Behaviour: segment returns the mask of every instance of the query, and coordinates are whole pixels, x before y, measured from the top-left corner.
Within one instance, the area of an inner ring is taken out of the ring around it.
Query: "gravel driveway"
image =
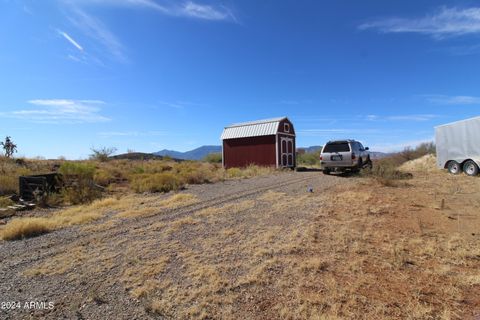
[[[29,239],[8,242],[0,241],[0,308],[0,319],[27,319],[39,317],[57,319],[136,319],[163,318],[148,311],[140,299],[132,298],[119,278],[124,272],[120,265],[128,265],[126,254],[132,248],[130,244],[143,242],[150,248],[149,255],[155,255],[155,241],[160,241],[157,234],[149,231],[152,225],[185,218],[204,209],[255,198],[270,190],[291,196],[304,195],[311,189],[316,193],[321,193],[336,185],[343,183],[355,183],[356,178],[326,176],[319,172],[285,172],[272,175],[242,180],[233,180],[212,184],[190,186],[182,192],[196,195],[200,199],[197,203],[179,208],[160,215],[130,219],[120,219],[109,228],[104,228],[94,232],[85,232],[84,227],[72,227]],[[33,266],[43,262],[56,260],[69,266],[63,272],[58,271],[44,275],[28,276],[23,273]],[[99,261],[108,261],[108,264],[95,266],[87,265],[90,258],[96,254],[110,257]],[[79,250],[78,257],[71,253]],[[159,198],[168,195],[152,195]],[[103,223],[108,217],[95,223]],[[80,258],[86,252],[86,258]],[[69,263],[69,259],[76,262]]]

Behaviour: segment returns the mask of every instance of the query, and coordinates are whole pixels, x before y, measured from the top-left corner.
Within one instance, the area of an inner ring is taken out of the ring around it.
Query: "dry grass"
[[[149,192],[163,192],[176,191],[184,187],[185,183],[182,177],[171,173],[157,173],[153,174],[139,174],[134,176],[131,181],[131,186],[134,191],[138,193]]]
[[[15,240],[24,238],[31,237],[50,232],[53,228],[53,226],[48,220],[41,218],[26,218],[22,219],[15,219],[8,223],[2,230],[1,236],[3,240]]]
[[[117,217],[125,218],[126,217],[138,217],[142,216],[145,217],[161,213],[167,210],[170,210],[194,204],[199,201],[197,197],[191,194],[180,193],[171,196],[165,199],[161,199],[145,197],[144,198],[132,197],[127,200],[124,200],[125,205],[117,206],[119,210]]]
[[[283,197],[284,195],[285,197],[285,193],[277,192],[270,190],[269,190],[259,197],[258,196],[258,200],[269,202],[272,202],[277,201]]]
[[[236,179],[241,178],[239,179],[249,178],[257,176],[261,176],[268,175],[272,174],[276,172],[276,169],[273,167],[262,167],[255,165],[250,165],[244,168],[230,168],[225,171],[225,176],[228,178],[232,179]]]
[[[432,174],[429,179],[411,178],[409,188],[390,188],[368,179],[359,179],[324,192],[305,195],[269,191],[251,200],[239,201],[201,210],[189,215],[155,222],[138,230],[130,230],[121,236],[125,244],[116,244],[117,252],[112,252],[110,234],[96,234],[97,229],[91,229],[96,241],[82,250],[73,246],[58,255],[32,266],[29,274],[62,274],[79,279],[106,276],[113,267],[132,298],[140,300],[147,310],[167,319],[211,318],[226,319],[406,319],[472,319],[480,304],[480,250],[477,232],[480,223],[478,195],[472,192],[480,187],[478,179]],[[126,197],[112,204],[120,212],[138,208],[159,208],[159,202],[165,207],[180,207],[195,197],[179,194],[166,199],[151,195]],[[441,198],[446,200],[442,210],[435,208]],[[462,215],[455,215],[457,220],[448,219],[461,208]],[[114,222],[105,227],[115,227]]]
[[[69,208],[55,213],[47,217],[34,217],[16,218],[10,221],[1,231],[1,237],[5,240],[14,240],[36,236],[45,233],[71,225],[84,224],[99,219],[110,210],[110,207],[115,204],[117,200],[110,198],[98,200],[88,205]]]
[[[14,176],[8,176],[0,175],[0,195],[12,194],[17,192],[18,188],[18,177]]]
[[[162,256],[151,260],[146,260],[140,255],[132,252],[129,258],[130,260],[130,266],[124,272],[122,276],[122,282],[124,282],[126,289],[130,291],[135,298],[141,298],[147,296],[151,288],[160,283],[153,279],[160,275],[166,268],[171,258]]]

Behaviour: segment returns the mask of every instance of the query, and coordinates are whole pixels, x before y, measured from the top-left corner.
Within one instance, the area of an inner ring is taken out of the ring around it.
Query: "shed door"
[[[284,167],[293,167],[294,163],[293,139],[291,138],[281,138],[281,166]]]

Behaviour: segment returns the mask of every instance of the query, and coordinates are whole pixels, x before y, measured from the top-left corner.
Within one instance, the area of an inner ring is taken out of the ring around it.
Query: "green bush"
[[[131,182],[131,186],[134,191],[138,193],[147,192],[168,192],[174,190],[178,190],[184,187],[184,182],[182,178],[177,175],[170,173],[157,173],[153,174],[138,174],[133,176]]]
[[[184,181],[189,184],[200,184],[213,182],[215,179],[215,169],[214,165],[205,163],[190,161],[184,161],[186,162],[179,163],[175,166],[175,170],[179,176],[181,176]]]
[[[222,154],[220,153],[209,153],[203,160],[203,161],[211,163],[222,163]]]
[[[65,162],[60,166],[59,171],[64,177],[65,178],[76,177],[84,179],[89,179],[93,180],[94,175],[96,170],[94,166],[88,163],[72,162]]]
[[[97,149],[93,148],[91,149],[92,153],[90,156],[91,161],[92,160],[96,160],[101,162],[105,162],[108,161],[110,156],[114,154],[117,150],[116,148],[112,148],[102,147],[104,148]]]
[[[88,203],[100,197],[100,190],[95,186],[94,177],[96,169],[93,165],[87,163],[65,162],[60,166],[59,171],[62,175],[65,183],[65,187],[62,193],[64,201],[74,204]]]
[[[99,185],[105,187],[106,187],[110,184],[115,181],[115,178],[109,170],[101,169],[97,169],[94,175],[94,182]]]
[[[0,175],[0,195],[6,195],[16,193],[18,192],[18,176],[14,175]]]
[[[8,198],[4,197],[0,197],[0,208],[4,208],[15,204],[13,201]]]
[[[308,153],[298,154],[297,157],[297,164],[300,165],[319,166],[320,164],[319,155],[320,157],[320,151],[312,153]]]
[[[239,168],[230,168],[226,170],[227,177],[230,178],[239,178],[243,177],[243,173],[241,169]]]

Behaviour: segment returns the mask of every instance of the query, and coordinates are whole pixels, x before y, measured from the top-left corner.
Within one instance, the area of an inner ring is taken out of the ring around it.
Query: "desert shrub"
[[[0,175],[0,195],[7,195],[9,194],[16,193],[18,189],[18,176],[15,174],[10,174],[8,175]]]
[[[65,162],[60,166],[59,171],[65,178],[74,177],[89,179],[93,180],[93,179],[95,172],[95,167],[92,165],[87,163],[73,162]]]
[[[64,200],[62,194],[56,193],[49,193],[51,194],[47,194],[43,200],[43,206],[46,207],[57,207],[63,205]]]
[[[87,163],[65,162],[60,166],[59,171],[63,176],[66,185],[62,193],[65,201],[74,204],[88,203],[100,197],[100,193],[94,182],[95,168],[93,165]]]
[[[371,169],[365,169],[362,174],[366,175],[390,179],[403,179],[410,178],[411,174],[406,173],[399,171],[397,166],[393,163],[388,161],[388,159],[381,159],[383,160],[376,161]]]
[[[178,163],[174,168],[177,173],[186,183],[191,184],[200,184],[213,182],[215,180],[215,173],[216,169],[214,165],[199,162],[187,161],[186,162]]]
[[[220,153],[209,153],[203,160],[203,161],[211,163],[222,163],[222,154]]]
[[[99,149],[91,148],[92,154],[90,155],[90,159],[92,160],[96,160],[101,162],[105,162],[110,159],[108,158],[118,150],[115,148],[110,148],[104,147]]]
[[[127,179],[127,173],[123,171],[115,166],[105,165],[107,166],[100,166],[100,168],[96,169],[94,176],[94,180],[96,184],[106,187],[111,184],[118,181],[122,181]]]
[[[427,154],[435,154],[435,145],[432,141],[431,142],[423,143],[414,148],[408,147],[402,151],[391,155],[388,157],[375,161],[372,169],[363,170],[362,175],[376,178],[380,182],[384,185],[391,186],[395,185],[394,180],[407,179],[412,177],[412,174],[401,171],[399,167],[406,162],[425,156]]]
[[[191,171],[185,171],[180,173],[180,176],[186,183],[191,184],[201,184],[208,183],[212,182],[212,172],[207,170],[206,168],[199,168],[199,169]]]
[[[399,184],[394,181],[412,178],[412,174],[403,172],[398,169],[398,158],[385,158],[380,160],[374,161],[372,169],[366,169],[361,172],[361,176],[369,177],[373,178],[383,185],[386,186],[396,186]]]
[[[228,178],[241,178],[243,175],[242,170],[239,168],[230,168],[226,170],[226,174]]]
[[[0,208],[3,208],[13,205],[14,203],[11,199],[4,197],[0,197]]]
[[[436,154],[436,146],[434,142],[424,142],[426,143],[422,143],[415,148],[415,149],[418,154],[417,158],[421,157],[427,154]]]
[[[146,161],[146,162],[139,166],[138,165],[134,167],[129,170],[131,174],[148,173],[160,173],[173,170],[173,168],[170,162],[166,162],[161,160],[149,160],[151,161]]]
[[[413,160],[422,157],[427,154],[436,154],[436,148],[434,143],[432,142],[425,142],[427,143],[422,143],[414,148],[410,147],[407,147],[402,151],[398,153],[393,155],[400,163],[401,164],[407,161]]]
[[[178,190],[184,187],[184,182],[182,178],[178,175],[170,173],[156,173],[154,174],[139,174],[132,176],[131,184],[131,188],[137,193],[148,192],[168,192],[174,190]]]
[[[298,154],[297,157],[297,161],[298,165],[308,165],[312,166],[316,165],[320,165],[320,159],[319,161],[320,151],[317,152],[312,153],[308,153]]]
[[[102,186],[106,187],[107,186],[112,182],[114,181],[114,177],[112,176],[108,170],[102,169],[97,169],[94,175],[94,182],[99,185]]]
[[[140,166],[136,166],[138,167],[134,167],[132,170],[132,173],[135,174],[141,174],[145,173],[145,168]]]

